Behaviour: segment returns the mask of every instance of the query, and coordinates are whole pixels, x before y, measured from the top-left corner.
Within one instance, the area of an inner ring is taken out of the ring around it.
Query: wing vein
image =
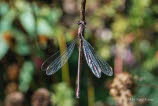
[[[98,78],[101,77],[101,71],[105,74],[109,76],[112,76],[113,74],[112,68],[110,66],[107,62],[99,58],[100,57],[96,55],[93,48],[90,44],[91,43],[87,42],[82,36],[83,42],[83,48],[85,56],[87,63],[94,74],[94,75],[98,77]],[[94,61],[90,63],[89,61],[88,63],[89,60]]]
[[[76,44],[76,39],[74,40],[69,44],[71,45],[68,45],[67,50],[63,51],[60,55],[59,50],[56,54],[58,55],[56,59],[54,60],[52,60],[52,57],[55,55],[53,55],[45,61],[42,65],[42,70],[46,71],[47,76],[48,75],[51,75],[58,71],[68,60],[70,57],[73,51]]]

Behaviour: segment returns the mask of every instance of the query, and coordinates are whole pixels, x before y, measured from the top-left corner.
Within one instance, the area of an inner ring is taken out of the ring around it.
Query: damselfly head
[[[78,25],[82,25],[85,26],[86,24],[86,22],[85,21],[81,21],[81,20],[77,22]]]

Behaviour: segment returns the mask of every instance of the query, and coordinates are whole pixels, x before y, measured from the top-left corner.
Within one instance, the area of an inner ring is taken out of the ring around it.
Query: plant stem
[[[76,91],[76,98],[79,98],[80,90],[80,77],[81,65],[83,56],[82,47],[83,43],[82,40],[82,36],[84,36],[85,24],[86,26],[85,17],[85,12],[86,0],[82,0],[81,3],[80,19],[79,23],[77,24],[79,24],[78,33],[78,38],[80,39],[79,44],[79,50],[78,65],[77,79],[76,82],[77,86]]]
[[[80,17],[81,21],[85,21],[85,12],[86,0],[82,0],[81,2],[81,6]]]

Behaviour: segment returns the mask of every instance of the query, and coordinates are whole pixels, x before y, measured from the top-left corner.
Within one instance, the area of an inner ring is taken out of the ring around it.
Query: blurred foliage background
[[[114,77],[108,77],[103,74],[101,79],[97,79],[92,73],[84,60],[83,63],[81,79],[81,95],[80,99],[75,99],[75,84],[77,69],[78,50],[76,48],[68,63],[58,72],[51,76],[46,76],[45,72],[41,71],[41,65],[44,61],[58,50],[61,52],[66,49],[66,43],[71,42],[76,37],[78,28],[77,21],[79,20],[80,0],[5,0],[1,0],[0,3],[0,80],[0,106],[48,106],[52,105],[59,106],[113,106],[117,105],[124,106],[157,106],[158,104],[158,55],[158,0],[87,0],[86,11],[86,16],[87,24],[85,37],[93,46],[97,54],[108,62],[114,68]]]

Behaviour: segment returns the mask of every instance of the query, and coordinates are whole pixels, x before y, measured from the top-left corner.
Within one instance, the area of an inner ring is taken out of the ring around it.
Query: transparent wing
[[[112,68],[109,66],[107,62],[100,59],[99,56],[96,55],[92,46],[82,37],[83,43],[83,49],[86,60],[88,65],[96,77],[100,78],[101,76],[101,71],[105,74],[109,76],[112,76],[113,74]]]
[[[92,52],[93,52],[89,47],[88,43],[82,36],[83,46],[84,56],[85,56],[87,63],[90,68],[95,76],[99,78],[101,77],[101,69],[96,59],[96,58]]]
[[[100,57],[96,55],[96,57],[100,67],[101,67],[101,71],[105,74],[109,76],[112,76],[113,75],[113,71],[110,65],[105,61],[99,58]]]
[[[41,69],[47,72],[45,73],[48,75],[49,75],[53,74],[59,70],[67,61],[70,57],[73,51],[76,44],[76,39],[74,40],[68,45],[67,50],[66,50],[62,53],[60,54],[59,50],[55,55],[58,57],[54,59],[53,60],[54,55],[53,55],[46,60],[42,65]]]

